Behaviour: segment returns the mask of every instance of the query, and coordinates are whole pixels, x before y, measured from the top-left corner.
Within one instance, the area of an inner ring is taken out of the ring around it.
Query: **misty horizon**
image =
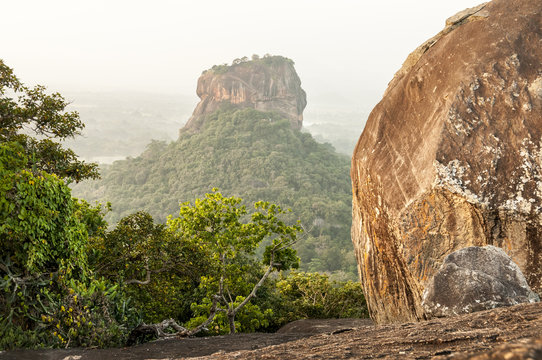
[[[330,4],[322,1],[308,3],[279,1],[270,6],[256,5],[246,0],[224,3],[216,1],[193,3],[162,1],[152,3],[119,1],[113,3],[102,1],[84,4],[58,0],[45,3],[37,1],[15,2],[4,4],[4,12],[11,14],[0,24],[4,34],[10,34],[4,40],[1,57],[26,84],[43,84],[51,91],[62,93],[128,91],[169,94],[192,95],[197,102],[195,91],[197,80],[203,70],[245,56],[271,54],[284,56],[293,59],[309,100],[309,108],[326,100],[365,110],[374,106],[380,99],[388,83],[411,51],[444,28],[445,20],[459,11],[480,4],[474,0],[462,0],[452,3],[441,1],[386,1],[368,4],[353,4],[345,0]]]

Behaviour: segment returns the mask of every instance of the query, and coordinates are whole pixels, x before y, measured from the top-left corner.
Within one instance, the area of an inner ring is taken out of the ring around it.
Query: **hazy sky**
[[[91,0],[19,0],[3,2],[0,29],[3,35],[0,56],[26,84],[40,83],[55,91],[94,91],[127,90],[163,93],[195,94],[197,78],[203,70],[215,64],[230,62],[235,58],[268,53],[285,56],[294,60],[309,100],[347,98],[364,107],[368,103],[374,105],[408,54],[421,43],[442,29],[446,18],[465,8],[478,5],[481,0],[382,0],[378,1],[350,0],[276,0],[272,1],[244,0],[152,0]]]

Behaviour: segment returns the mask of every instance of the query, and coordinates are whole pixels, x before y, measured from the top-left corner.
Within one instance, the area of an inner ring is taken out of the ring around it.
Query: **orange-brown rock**
[[[274,111],[289,119],[293,129],[301,129],[303,120],[303,111],[306,105],[306,95],[301,86],[301,81],[295,70],[293,61],[280,56],[267,56],[249,61],[236,59],[231,66],[225,65],[215,66],[211,69],[204,71],[198,80],[197,89],[197,95],[201,99],[187,123],[181,131],[197,131],[204,123],[206,115],[210,114],[224,106],[230,106],[242,108],[249,107],[261,111]]]
[[[542,54],[542,2],[529,0],[495,0],[449,18],[445,29],[410,55],[389,85],[382,100],[373,110],[354,152],[351,172],[353,187],[353,216],[352,235],[361,277],[372,318],[377,322],[404,322],[423,319],[427,316],[421,306],[421,293],[446,255],[463,247],[491,245],[502,248],[518,265],[534,292],[542,292]]]

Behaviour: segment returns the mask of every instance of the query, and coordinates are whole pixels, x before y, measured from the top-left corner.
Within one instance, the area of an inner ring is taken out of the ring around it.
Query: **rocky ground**
[[[268,359],[367,359],[375,358],[390,359],[542,359],[542,303],[537,303],[490,310],[455,317],[435,319],[425,322],[375,326],[365,319],[323,320],[306,320],[290,324],[274,334],[241,334],[208,338],[176,339],[151,343],[123,349],[89,350],[19,351],[0,354],[0,359],[60,359],[64,360],[125,359]]]

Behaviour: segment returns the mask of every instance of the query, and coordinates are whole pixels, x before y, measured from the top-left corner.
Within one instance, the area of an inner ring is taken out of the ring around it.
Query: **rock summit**
[[[303,111],[307,103],[305,91],[301,87],[301,81],[295,70],[293,60],[284,57],[267,55],[261,58],[254,55],[251,61],[246,58],[235,59],[231,65],[215,65],[211,69],[204,71],[198,80],[197,89],[197,95],[201,99],[187,123],[181,131],[195,132],[199,130],[204,123],[207,115],[225,106],[240,108],[251,108],[261,111],[272,111],[280,114],[290,121],[292,128],[301,130],[303,119]]]

